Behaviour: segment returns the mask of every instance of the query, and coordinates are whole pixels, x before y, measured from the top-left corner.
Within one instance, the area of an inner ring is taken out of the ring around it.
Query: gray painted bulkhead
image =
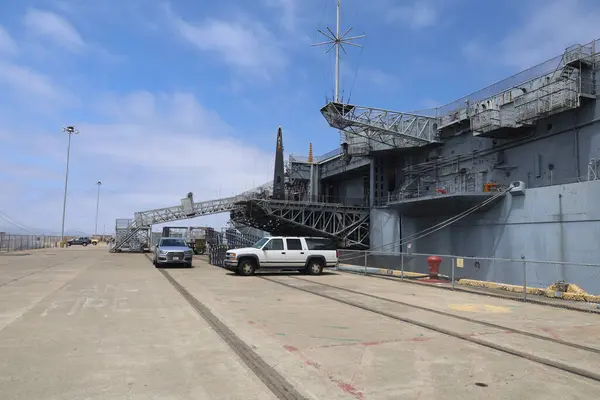
[[[600,180],[527,189],[523,196],[505,195],[504,199],[491,210],[484,213],[475,213],[445,228],[413,242],[410,250],[403,245],[404,252],[489,258],[522,259],[529,260],[527,267],[527,281],[530,286],[545,287],[559,280],[577,284],[592,293],[600,293],[600,268],[566,265],[534,263],[533,260],[579,263],[596,263],[600,262],[598,252],[600,237]],[[457,269],[457,278],[464,277],[520,285],[523,281],[523,266],[519,263],[479,260],[479,268],[475,267],[475,260],[466,261],[463,269]],[[402,217],[401,227],[404,237],[418,232],[444,221],[447,217],[425,218]],[[380,241],[388,243],[388,238],[395,237],[391,228]],[[422,265],[414,271],[426,272],[426,260],[422,257],[420,261]],[[370,235],[378,234],[375,228]]]
[[[374,251],[386,245],[385,251],[480,257],[520,259],[527,259],[527,279],[530,286],[543,287],[560,280],[578,284],[590,292],[600,293],[600,268],[535,263],[531,260],[548,260],[578,263],[598,263],[600,259],[594,251],[600,238],[600,181],[588,182],[588,168],[591,164],[596,173],[600,171],[600,106],[594,97],[597,92],[596,71],[582,66],[572,82],[579,81],[581,95],[573,98],[550,97],[548,102],[563,101],[564,108],[554,110],[557,114],[535,120],[514,118],[517,113],[530,117],[532,108],[516,108],[519,96],[522,104],[531,105],[527,99],[538,89],[553,90],[562,84],[559,70],[532,80],[487,99],[470,103],[447,118],[442,116],[439,142],[428,146],[380,151],[371,143],[365,143],[370,149],[367,157],[354,157],[348,162],[340,157],[319,164],[320,194],[334,198],[361,196],[371,205],[370,230],[370,246]],[[521,180],[526,188],[522,196],[506,195],[488,207],[435,233],[411,243],[411,248],[399,245],[400,240],[456,215],[458,207],[469,208],[483,194],[484,185],[490,183],[505,186]],[[463,277],[516,284],[523,284],[523,264],[467,259],[463,269],[456,269],[458,278]],[[404,258],[404,267],[406,271],[427,272],[426,257],[410,255]],[[400,269],[400,257],[370,256],[369,266]],[[481,124],[491,113],[481,112],[486,106],[489,111],[498,112],[502,128],[485,131]],[[406,211],[407,195],[422,199],[431,196],[437,199],[419,204]],[[443,260],[441,272],[450,275],[449,260]],[[574,92],[563,91],[556,94],[567,96]],[[564,111],[576,102],[576,109]],[[437,190],[443,190],[447,195],[438,195]],[[448,195],[447,204],[441,197]],[[424,215],[417,215],[415,207]]]
[[[288,169],[289,181],[294,183],[298,192],[306,192],[297,200],[309,200],[310,195],[313,195],[311,201],[328,202],[341,202],[346,205],[357,206],[364,206],[368,205],[369,190],[368,185],[370,159],[366,157],[351,157],[348,161],[339,156],[325,161],[311,165],[304,161],[298,161],[290,159]],[[311,182],[318,183],[311,187]],[[311,173],[314,178],[311,180]]]
[[[404,245],[402,252],[455,255],[467,257],[487,257],[534,260],[547,260],[577,263],[600,263],[598,248],[600,240],[600,180],[588,181],[588,167],[596,160],[600,160],[600,105],[595,101],[584,101],[582,107],[540,120],[517,141],[513,138],[499,139],[475,137],[469,132],[448,139],[443,147],[429,151],[429,157],[433,154],[443,157],[462,155],[464,159],[449,167],[439,168],[432,187],[420,189],[434,193],[435,188],[443,184],[452,192],[461,192],[455,178],[459,175],[450,173],[465,168],[482,176],[473,183],[477,186],[490,182],[509,185],[513,181],[524,181],[526,189],[523,197],[509,194],[488,211],[475,213],[437,232],[413,242],[410,250]],[[453,216],[441,212],[434,217],[414,217],[403,215],[393,207],[372,209],[371,249],[399,240],[399,232],[405,237],[435,225]],[[559,280],[575,283],[592,293],[600,293],[600,268],[527,263],[527,279],[530,286],[545,287]],[[466,261],[463,269],[457,269],[457,276],[521,285],[523,281],[523,267],[517,263],[480,261],[477,268],[474,261]],[[422,257],[412,262],[405,260],[405,269],[420,272],[427,272],[426,260]],[[393,260],[379,259],[382,267],[399,268],[397,257]],[[474,158],[469,157],[469,152],[488,149],[490,153]],[[408,161],[405,156],[396,160],[398,171]],[[400,228],[380,221],[394,222],[400,220]],[[401,251],[397,245],[385,251]],[[412,156],[422,159],[428,155]],[[390,217],[395,212],[399,217]]]

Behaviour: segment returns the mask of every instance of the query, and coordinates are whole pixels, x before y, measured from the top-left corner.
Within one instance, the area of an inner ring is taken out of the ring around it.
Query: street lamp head
[[[97,185],[102,185],[102,183],[103,182],[99,181],[98,180]]]
[[[75,126],[68,126],[64,128],[63,127],[63,132],[65,132],[69,134],[73,134],[73,133],[77,134],[80,132],[73,127]]]

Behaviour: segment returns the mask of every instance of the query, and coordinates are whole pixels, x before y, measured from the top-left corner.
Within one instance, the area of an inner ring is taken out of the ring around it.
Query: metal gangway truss
[[[302,201],[292,201],[253,199],[245,202],[231,214],[231,219],[252,227],[278,235],[319,236],[328,237],[335,240],[340,247],[365,249],[369,247],[369,223],[370,211],[368,207],[346,206],[333,203],[322,203]]]
[[[438,137],[438,120],[434,117],[410,113],[406,113],[376,108],[333,102],[329,102],[320,111],[331,127],[344,131],[350,136],[354,135],[365,139],[378,150],[401,148],[409,148],[418,147],[439,142]]]
[[[150,210],[135,213],[133,220],[125,220],[121,219],[117,220],[116,231],[116,239],[114,244],[110,249],[111,252],[117,252],[127,249],[130,251],[143,251],[150,248],[145,239],[149,234],[152,225],[182,220],[213,214],[231,211],[234,207],[236,202],[242,199],[235,197],[230,197],[216,200],[194,203],[190,193],[186,198],[182,199],[182,204],[178,206]],[[129,221],[128,225],[124,226],[123,221]]]
[[[152,225],[193,218],[213,214],[229,212],[232,220],[270,233],[290,234],[292,233],[282,233],[285,227],[294,232],[302,231],[304,235],[333,237],[343,245],[363,248],[368,246],[369,218],[369,209],[364,207],[349,207],[338,204],[271,200],[269,191],[264,189],[270,184],[266,184],[254,190],[231,197],[194,203],[192,192],[180,201],[182,205],[134,213],[134,220],[117,220],[115,244],[110,248],[110,252],[119,252],[126,249],[135,252],[149,250],[149,234]],[[130,221],[125,226],[122,221]]]

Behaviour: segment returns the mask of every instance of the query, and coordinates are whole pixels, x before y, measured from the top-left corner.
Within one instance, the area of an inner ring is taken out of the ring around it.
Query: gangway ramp
[[[369,207],[349,206],[333,203],[324,203],[300,201],[291,201],[252,199],[241,203],[231,214],[232,220],[277,235],[320,236],[328,237],[337,241],[339,247],[348,248],[369,248],[369,220],[370,212]]]
[[[152,225],[199,217],[207,215],[229,212],[232,220],[259,229],[272,233],[312,235],[326,236],[337,240],[342,247],[363,248],[368,247],[369,209],[365,207],[353,207],[340,204],[274,200],[270,199],[268,191],[262,190],[253,190],[236,196],[194,203],[192,192],[182,199],[181,205],[138,212],[134,214],[133,220],[118,219],[116,226],[116,241],[109,251],[117,253],[126,249],[135,252],[149,250],[149,236]]]
[[[439,143],[437,130],[438,124],[437,118],[431,116],[409,113],[335,102],[330,102],[319,110],[330,126],[343,131],[350,135],[364,138],[370,146],[374,146],[373,150],[381,150],[401,148],[414,148]]]

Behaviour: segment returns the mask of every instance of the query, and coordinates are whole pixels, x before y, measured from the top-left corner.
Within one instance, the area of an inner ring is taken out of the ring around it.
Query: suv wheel
[[[240,275],[249,276],[254,274],[256,268],[255,263],[252,259],[243,259],[239,262],[238,267],[238,271]]]
[[[313,275],[320,275],[322,272],[323,268],[323,264],[321,260],[315,259],[313,259],[309,261],[309,263],[307,269],[308,274]]]
[[[87,243],[82,243],[82,244],[84,247],[87,246]]]

